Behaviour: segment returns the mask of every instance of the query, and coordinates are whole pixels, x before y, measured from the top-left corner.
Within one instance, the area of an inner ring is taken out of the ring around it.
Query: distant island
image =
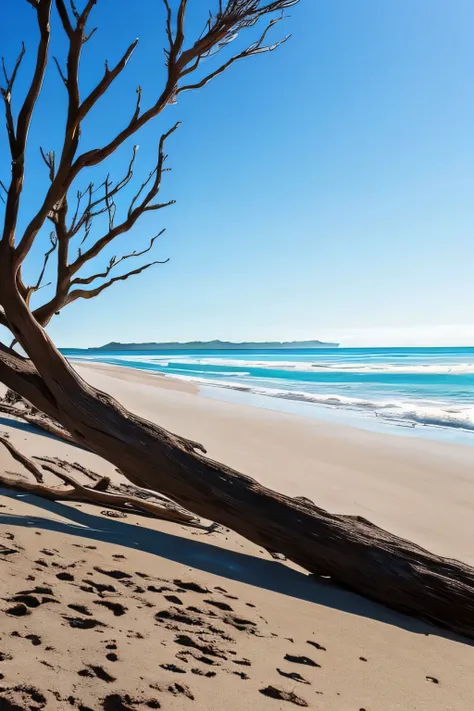
[[[326,348],[335,348],[339,346],[339,343],[325,342],[317,340],[305,341],[279,342],[248,342],[236,343],[217,340],[204,342],[200,341],[182,343],[176,342],[154,343],[126,343],[112,342],[96,348],[88,349],[89,350],[122,351],[165,350],[274,350],[297,349]]]

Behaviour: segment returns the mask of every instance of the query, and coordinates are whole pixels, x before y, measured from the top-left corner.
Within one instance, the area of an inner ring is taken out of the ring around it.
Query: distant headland
[[[275,350],[325,348],[337,348],[339,343],[325,342],[317,340],[303,341],[279,342],[246,342],[236,343],[217,340],[211,341],[198,341],[183,343],[178,342],[150,343],[128,343],[112,342],[91,350],[122,351],[165,350]]]

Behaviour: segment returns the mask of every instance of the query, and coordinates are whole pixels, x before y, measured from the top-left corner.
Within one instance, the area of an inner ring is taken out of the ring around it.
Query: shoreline
[[[219,401],[244,405],[323,421],[377,433],[470,446],[474,446],[474,431],[462,427],[397,420],[380,417],[377,413],[362,408],[343,406],[327,403],[306,401],[299,398],[284,398],[273,395],[254,392],[250,388],[235,386],[225,383],[220,385],[216,382],[173,374],[168,374],[149,368],[133,368],[129,366],[77,358],[72,358],[71,362],[79,363],[85,367],[111,369],[123,370],[133,378],[135,373],[143,373],[158,378],[163,387],[179,390],[188,388],[199,396]]]
[[[78,367],[79,372],[93,385],[109,392],[130,410],[176,433],[202,443],[208,451],[209,456],[257,479],[260,483],[292,496],[307,496],[329,511],[361,515],[382,527],[447,557],[460,558],[474,565],[474,552],[470,544],[474,511],[474,448],[453,443],[413,437],[398,437],[382,432],[373,432],[344,424],[199,396],[180,381],[136,370],[87,363]]]

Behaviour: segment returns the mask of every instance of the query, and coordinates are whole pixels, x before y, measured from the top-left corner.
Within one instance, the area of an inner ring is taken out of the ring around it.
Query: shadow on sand
[[[438,636],[470,645],[474,642],[442,630],[436,627],[393,611],[328,582],[321,582],[306,574],[292,569],[282,563],[267,560],[251,555],[227,550],[202,540],[191,540],[175,535],[108,519],[81,511],[70,506],[31,495],[0,488],[0,495],[24,502],[71,521],[66,523],[39,516],[25,516],[0,514],[0,525],[10,527],[15,526],[52,531],[90,540],[112,543],[116,545],[146,552],[209,573],[309,602],[393,625],[413,633]]]
[[[0,415],[0,427],[7,427],[31,434],[41,436],[63,444],[66,444],[70,447],[84,451],[87,451],[80,446],[80,445],[73,442],[67,442],[59,437],[40,428],[33,424],[22,421],[19,419],[15,419]]]

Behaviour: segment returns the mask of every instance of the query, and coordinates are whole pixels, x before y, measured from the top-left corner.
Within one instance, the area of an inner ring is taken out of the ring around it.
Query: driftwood
[[[41,366],[41,376],[29,362],[10,352],[0,350],[0,379],[70,431],[75,439],[86,442],[93,450],[116,466],[134,485],[159,492],[197,515],[232,529],[265,549],[277,551],[317,576],[325,576],[360,594],[393,608],[474,638],[474,569],[460,562],[435,555],[412,543],[387,532],[361,517],[331,514],[305,499],[287,497],[260,485],[255,480],[205,456],[196,445],[130,413],[109,396],[85,383],[57,351],[47,337],[41,335],[42,358],[36,362]],[[42,329],[31,319],[31,330]]]
[[[94,475],[96,482],[94,486],[85,486],[78,482],[67,470],[71,468],[84,471],[80,465],[71,465],[58,459],[50,458],[38,458],[38,465],[30,458],[19,451],[11,442],[7,434],[0,434],[0,443],[9,451],[13,458],[24,466],[34,477],[36,481],[32,483],[23,477],[18,477],[0,473],[0,485],[40,496],[52,500],[64,500],[89,503],[100,506],[106,506],[121,511],[138,514],[145,514],[151,517],[197,527],[208,528],[200,525],[199,520],[196,516],[178,508],[164,499],[159,504],[149,501],[150,496],[149,492],[141,492],[141,496],[120,493],[119,487],[111,487],[109,478]],[[44,471],[52,473],[64,483],[70,488],[49,486],[44,483]],[[106,491],[109,487],[116,491]]]

